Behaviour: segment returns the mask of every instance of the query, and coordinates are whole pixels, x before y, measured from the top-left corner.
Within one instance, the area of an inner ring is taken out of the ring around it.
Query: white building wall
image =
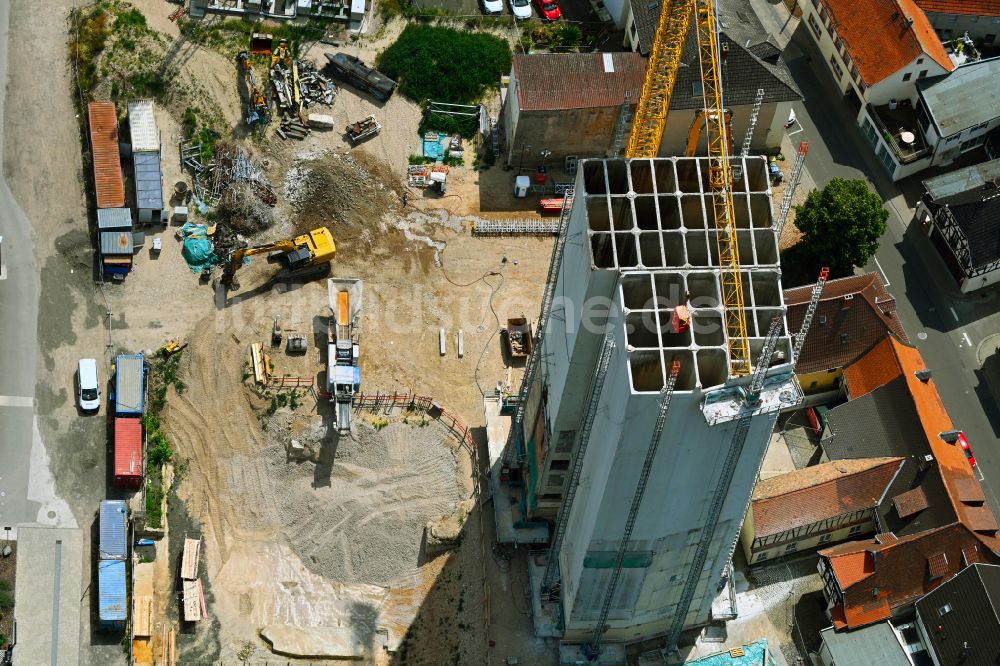
[[[942,40],[956,39],[966,33],[974,40],[983,40],[989,44],[995,44],[1000,38],[1000,16],[989,16],[959,15],[928,12],[927,16],[930,22]]]
[[[630,18],[631,14],[631,9],[629,0],[603,0],[605,8],[611,16],[617,28],[623,28],[626,24],[626,20]]]
[[[916,81],[922,78],[928,78],[946,74],[947,70],[926,54],[922,54],[913,60],[906,66],[877,84],[873,85],[866,91],[867,101],[876,106],[888,104],[891,99],[901,100],[908,99],[915,104],[917,100]],[[903,80],[908,73],[910,76],[909,80]],[[921,72],[927,72],[924,76],[920,77]]]

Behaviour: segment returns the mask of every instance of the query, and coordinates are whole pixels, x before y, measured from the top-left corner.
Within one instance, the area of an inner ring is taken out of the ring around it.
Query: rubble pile
[[[299,88],[303,106],[308,107],[313,104],[332,105],[339,88],[329,79],[321,75],[314,64],[300,59],[297,63],[299,78]]]
[[[201,173],[196,174],[194,180],[194,192],[196,197],[207,204],[218,206],[219,215],[227,224],[240,233],[251,234],[269,227],[273,222],[273,208],[277,202],[277,196],[262,170],[237,143],[221,142],[216,144],[214,158]]]

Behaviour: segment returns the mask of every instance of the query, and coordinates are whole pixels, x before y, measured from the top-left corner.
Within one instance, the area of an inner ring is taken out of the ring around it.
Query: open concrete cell
[[[719,238],[714,219],[715,196],[709,189],[709,161],[705,158],[671,158],[655,160],[589,160],[583,163],[586,212],[592,264],[597,268],[622,271],[618,297],[626,314],[624,323],[632,388],[636,393],[660,390],[674,358],[683,362],[676,390],[709,389],[728,381],[728,349],[720,281]],[[743,175],[733,183],[733,209],[743,288],[744,312],[752,352],[759,351],[772,319],[783,315],[777,241],[774,231],[766,162],[762,157],[732,158],[731,163]],[[686,301],[691,315],[691,328],[675,334],[671,322],[672,308]]]

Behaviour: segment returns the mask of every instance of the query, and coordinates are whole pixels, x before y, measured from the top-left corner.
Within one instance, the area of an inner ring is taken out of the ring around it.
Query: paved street
[[[930,174],[919,174],[908,182],[893,184],[878,163],[855,122],[854,117],[833,86],[832,76],[802,26],[789,22],[783,36],[795,29],[783,56],[806,100],[794,107],[800,124],[788,131],[793,142],[809,141],[809,153],[804,166],[819,188],[833,177],[860,178],[870,181],[886,203],[891,215],[876,258],[865,268],[880,272],[898,303],[898,315],[905,329],[932,371],[942,399],[955,425],[966,433],[977,457],[987,496],[995,512],[1000,515],[997,486],[1000,481],[1000,410],[983,377],[981,358],[1000,343],[992,339],[1000,326],[999,303],[995,290],[963,297],[940,259],[913,220],[913,208],[922,190],[919,181]],[[782,7],[758,0],[753,3],[760,14],[772,13],[763,22],[772,29],[784,27],[788,12]]]
[[[12,536],[16,535],[16,525],[21,522],[39,522],[64,526],[77,526],[67,505],[56,497],[47,457],[36,426],[35,401],[39,280],[35,258],[31,224],[12,194],[5,179],[0,174],[0,207],[5,212],[0,218],[0,234],[4,238],[0,260],[4,265],[3,278],[0,282],[0,416],[0,529],[13,526]],[[0,3],[0,81],[6,81],[9,3]],[[6,86],[0,86],[0,124],[2,124]],[[3,155],[3,133],[0,131],[0,155]]]

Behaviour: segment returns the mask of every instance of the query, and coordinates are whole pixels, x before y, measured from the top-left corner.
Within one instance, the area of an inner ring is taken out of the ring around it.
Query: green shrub
[[[149,450],[148,457],[151,464],[158,467],[172,459],[173,452],[171,446],[162,433],[157,432],[156,437],[152,440],[153,444]]]
[[[14,600],[13,596],[10,592],[4,591],[0,591],[0,609],[7,610],[13,608],[14,604]]]
[[[436,131],[451,135],[458,135],[468,139],[473,137],[478,132],[479,126],[478,118],[474,116],[459,116],[434,112],[427,108],[419,128],[420,135],[428,131]]]
[[[446,103],[471,104],[479,101],[488,88],[499,84],[500,77],[511,70],[511,51],[506,41],[489,34],[464,32],[450,28],[430,25],[410,24],[403,31],[397,41],[379,55],[376,64],[379,69],[399,83],[400,92],[411,99],[420,102],[429,99]]]
[[[121,28],[130,28],[140,30],[145,30],[147,26],[146,18],[140,10],[134,8],[117,13],[114,26],[116,29]]]

